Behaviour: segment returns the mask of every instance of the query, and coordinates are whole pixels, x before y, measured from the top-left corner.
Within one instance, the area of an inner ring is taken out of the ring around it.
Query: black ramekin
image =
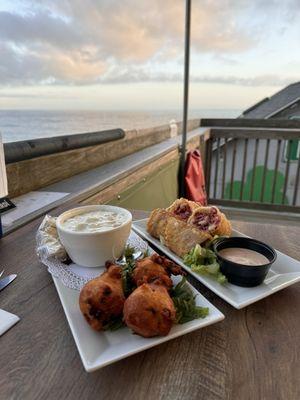
[[[230,283],[240,286],[247,287],[251,287],[259,285],[263,282],[272,264],[273,264],[277,257],[276,251],[270,246],[264,243],[254,239],[245,237],[232,237],[228,238],[224,238],[217,241],[214,245],[214,250],[217,256],[221,271],[227,278]],[[234,247],[250,249],[262,254],[269,260],[269,263],[257,266],[252,266],[236,263],[228,260],[219,255],[219,251],[226,248],[230,248]]]

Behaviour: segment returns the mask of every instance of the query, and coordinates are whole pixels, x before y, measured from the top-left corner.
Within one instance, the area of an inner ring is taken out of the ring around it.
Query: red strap
[[[201,155],[198,150],[193,150],[195,151],[190,151],[187,155],[186,165],[185,180],[186,197],[191,200],[198,202],[202,205],[207,205],[207,196],[205,186],[205,179],[202,162]]]

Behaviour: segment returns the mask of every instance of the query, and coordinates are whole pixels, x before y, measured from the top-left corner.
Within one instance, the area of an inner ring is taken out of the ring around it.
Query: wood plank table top
[[[236,310],[198,282],[192,279],[192,283],[226,316],[224,321],[165,343],[89,374],[84,371],[82,364],[53,282],[45,267],[39,263],[35,253],[35,234],[41,219],[37,219],[0,240],[0,267],[5,268],[7,274],[17,272],[18,278],[4,290],[0,292],[0,307],[21,317],[21,321],[0,338],[0,400],[23,399],[68,399],[143,400],[162,399],[166,400],[193,399],[275,399],[294,400],[300,397],[300,284],[296,284],[241,310]],[[234,228],[269,243],[279,250],[299,260],[300,229],[296,227],[240,222],[233,222]],[[145,212],[134,212],[134,218],[146,217]]]

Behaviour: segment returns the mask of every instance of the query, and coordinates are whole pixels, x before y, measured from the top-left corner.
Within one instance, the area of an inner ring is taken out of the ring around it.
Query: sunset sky
[[[0,109],[76,109],[127,110],[180,109],[182,102],[184,15],[184,0],[44,0],[36,1],[0,0]],[[201,108],[243,109],[294,81],[300,80],[300,0],[193,0],[192,5],[192,29],[190,107],[194,109]]]

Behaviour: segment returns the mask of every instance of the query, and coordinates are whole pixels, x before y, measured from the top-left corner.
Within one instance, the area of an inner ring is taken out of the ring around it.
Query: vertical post
[[[247,154],[248,142],[248,138],[246,138],[244,144],[244,153],[243,160],[242,177],[241,181],[240,196],[240,201],[244,200],[243,199],[244,187],[246,170],[247,160]]]
[[[274,204],[275,200],[275,195],[277,183],[277,179],[279,162],[280,156],[281,144],[281,140],[278,140],[277,143],[277,147],[275,165],[273,184],[272,193],[271,203]]]
[[[217,191],[218,175],[219,171],[218,170],[219,166],[220,150],[220,138],[217,138],[217,148],[216,155],[215,170],[214,181],[214,185],[213,198],[216,199],[217,197]]]
[[[223,169],[222,184],[221,199],[224,199],[225,188],[226,176],[226,171],[227,153],[227,139],[226,137],[224,142],[223,149]]]
[[[297,171],[295,181],[294,193],[293,198],[293,203],[292,201],[293,206],[296,206],[297,201],[298,187],[299,183],[300,169],[300,155],[299,155],[297,167]]]
[[[286,143],[287,148],[286,155],[287,156],[286,165],[285,175],[284,186],[282,195],[282,199],[281,203],[284,204],[285,204],[286,191],[287,191],[289,177],[290,163],[290,158],[291,140],[286,141]]]
[[[185,45],[184,68],[184,88],[183,111],[182,139],[181,149],[179,171],[179,193],[180,197],[184,196],[185,192],[184,184],[185,172],[185,160],[187,132],[188,105],[189,79],[189,71],[190,49],[190,36],[191,14],[191,0],[186,0],[185,15]]]
[[[231,174],[230,191],[230,200],[232,200],[233,192],[234,177],[235,173],[235,163],[237,148],[237,140],[235,137],[233,140],[233,152],[232,159]]]
[[[0,216],[0,240],[3,235],[3,231],[1,217],[1,213]]]
[[[255,139],[255,147],[254,154],[253,165],[252,172],[253,170],[251,182],[250,197],[250,201],[254,200],[253,199],[254,183],[255,183],[256,171],[257,158],[258,152],[259,142],[259,138]]]
[[[205,179],[206,187],[207,199],[209,202],[210,196],[210,185],[211,165],[212,155],[213,141],[213,137],[211,136],[206,142],[206,147],[205,166]]]

